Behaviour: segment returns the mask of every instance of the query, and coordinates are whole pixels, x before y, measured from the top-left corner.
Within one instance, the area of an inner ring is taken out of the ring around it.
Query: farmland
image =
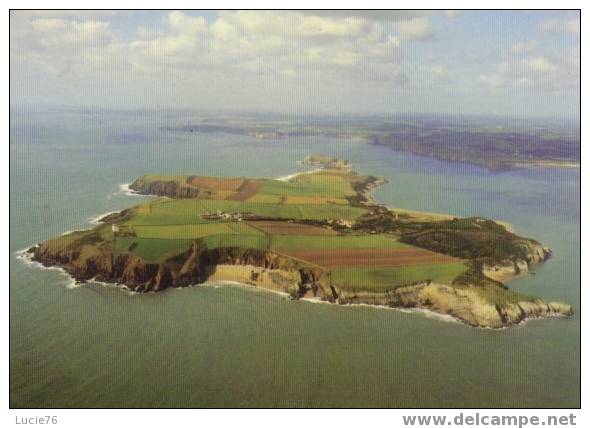
[[[346,266],[365,266],[369,267],[382,266],[397,266],[437,264],[445,264],[454,262],[458,260],[444,255],[417,248],[375,248],[353,249],[347,248],[333,249],[299,250],[295,251],[291,250],[285,252],[286,254],[299,259],[309,261],[317,265],[327,268]]]
[[[135,214],[124,223],[140,241],[134,248],[135,254],[155,254],[155,243],[170,240],[195,243],[205,249],[239,248],[273,252],[334,273],[329,279],[334,285],[359,289],[383,288],[422,281],[495,284],[479,272],[484,263],[496,263],[516,254],[523,259],[537,243],[516,237],[501,224],[485,219],[456,219],[449,215],[410,212],[406,210],[388,211],[374,205],[362,195],[369,182],[379,182],[375,177],[359,176],[348,168],[324,169],[294,176],[288,181],[259,178],[224,178],[189,176],[145,176],[138,180],[157,186],[149,189],[164,197],[169,193],[164,183],[175,182],[179,186],[191,186],[198,196],[188,197],[185,192],[174,198],[153,200],[138,207]],[[158,254],[168,256],[173,248],[186,249],[186,244],[166,244]],[[337,222],[345,222],[345,227],[334,227]]]
[[[358,249],[373,248],[377,249],[382,248],[409,248],[409,246],[399,242],[393,237],[389,235],[355,235],[350,234],[342,236],[321,236],[285,235],[272,235],[271,248],[276,250],[285,252],[303,250]]]
[[[303,220],[313,220],[340,219],[353,220],[365,214],[365,209],[344,205],[318,204],[286,204],[245,202],[229,200],[201,199],[173,199],[171,200],[158,200],[148,204],[127,224],[134,225],[188,224],[203,223],[207,221],[202,216],[213,214],[219,211],[226,213],[247,213],[264,218],[269,218]]]
[[[120,226],[133,236],[117,236],[114,243],[118,254],[129,252],[151,261],[165,259],[187,251],[193,244],[204,249],[242,248],[273,252],[335,273],[330,278],[338,286],[360,288],[395,286],[418,280],[439,280],[448,282],[468,270],[463,260],[401,242],[400,237],[390,233],[354,233],[348,228],[333,228],[333,221],[353,221],[368,214],[370,209],[361,203],[351,203],[358,194],[354,187],[366,179],[347,170],[337,169],[324,169],[316,172],[298,175],[288,181],[250,178],[223,178],[192,176],[146,176],[141,179],[149,183],[165,195],[169,192],[162,183],[174,182],[180,187],[190,187],[196,192],[194,197],[183,196],[165,199],[156,199],[138,206],[134,215]]]
[[[291,222],[275,221],[257,221],[249,223],[251,226],[267,234],[279,237],[285,235],[300,237],[309,236],[316,237],[312,239],[322,241],[325,236],[330,236],[337,235],[337,232],[332,229],[325,227],[321,227]]]
[[[458,218],[390,209],[377,204],[370,197],[371,189],[385,181],[377,177],[356,175],[349,163],[335,159],[328,162],[332,167],[297,175],[287,180],[240,177],[228,178],[191,175],[165,176],[145,175],[129,186],[136,192],[156,197],[134,207],[106,217],[93,229],[70,233],[42,243],[31,249],[34,259],[48,266],[58,265],[80,281],[92,279],[123,284],[136,291],[155,291],[205,282],[210,278],[238,281],[287,293],[293,298],[313,298],[338,303],[364,303],[389,306],[423,307],[451,314],[472,325],[500,326],[521,321],[523,301],[529,309],[535,298],[511,292],[497,279],[516,275],[549,257],[552,253],[536,241],[518,236],[499,223],[483,218]],[[541,311],[571,313],[566,304],[556,304],[535,309],[535,316]]]

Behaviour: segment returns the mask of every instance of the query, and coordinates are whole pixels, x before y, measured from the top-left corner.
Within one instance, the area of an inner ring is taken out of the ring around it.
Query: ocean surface
[[[191,123],[198,114],[187,112],[76,112],[40,110],[11,112],[10,168],[10,406],[16,407],[578,407],[580,383],[580,318],[535,320],[500,331],[473,328],[431,314],[364,307],[346,307],[290,301],[279,295],[240,286],[195,287],[141,295],[98,284],[77,286],[60,272],[28,265],[17,257],[17,251],[66,231],[91,227],[91,218],[137,204],[143,197],[126,195],[119,187],[146,173],[278,177],[306,169],[296,163],[308,154],[319,153],[349,158],[360,173],[383,175],[390,181],[375,193],[378,200],[392,206],[460,215],[480,215],[511,222],[519,234],[535,238],[552,248],[555,257],[528,276],[511,281],[510,288],[572,304],[577,314],[580,310],[580,200],[579,169],[530,169],[493,174],[481,168],[435,161],[393,151],[354,140],[307,138],[261,141],[245,136],[160,131],[160,126]]]

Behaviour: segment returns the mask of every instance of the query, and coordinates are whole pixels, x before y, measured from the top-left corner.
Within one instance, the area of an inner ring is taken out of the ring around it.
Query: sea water
[[[580,260],[579,171],[574,169],[528,169],[494,174],[480,168],[425,159],[354,140],[311,137],[261,141],[247,136],[161,131],[160,126],[189,124],[200,116],[195,112],[68,111],[41,109],[11,112],[10,161],[10,404],[14,407],[526,407],[579,407]],[[554,257],[530,275],[510,282],[511,289],[573,304],[576,314],[573,318],[536,320],[500,331],[473,328],[426,314],[361,307],[342,307],[290,301],[283,296],[234,286],[188,288],[140,295],[97,284],[78,286],[60,272],[28,264],[19,259],[17,251],[69,230],[90,228],[97,215],[130,207],[145,198],[124,192],[120,186],[146,173],[279,177],[307,169],[296,162],[315,152],[350,159],[360,173],[383,175],[390,181],[375,192],[378,200],[392,206],[460,215],[480,215],[511,222],[519,234],[535,238],[554,250]]]

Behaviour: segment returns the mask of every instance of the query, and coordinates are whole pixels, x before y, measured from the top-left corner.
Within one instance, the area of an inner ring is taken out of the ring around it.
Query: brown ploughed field
[[[398,266],[422,264],[447,263],[451,263],[461,261],[459,259],[426,250],[418,248],[376,249],[332,249],[304,250],[284,251],[285,254],[303,260],[305,260],[326,268],[341,266],[349,267],[354,266]]]
[[[231,195],[226,198],[228,200],[240,201],[244,201],[256,194],[261,185],[259,181],[251,180],[244,180],[242,184],[237,189],[237,193]]]
[[[188,183],[194,186],[201,187],[213,190],[221,190],[238,191],[243,184],[245,180],[239,178],[235,178],[227,179],[223,178],[209,177],[193,176],[188,178]]]

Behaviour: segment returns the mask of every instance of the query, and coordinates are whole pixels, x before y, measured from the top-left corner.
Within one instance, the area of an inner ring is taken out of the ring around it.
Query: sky
[[[245,110],[302,114],[375,113],[427,113],[558,117],[575,118],[579,116],[580,20],[578,11],[243,11],[10,11],[10,82],[12,106],[57,105],[112,108]]]

